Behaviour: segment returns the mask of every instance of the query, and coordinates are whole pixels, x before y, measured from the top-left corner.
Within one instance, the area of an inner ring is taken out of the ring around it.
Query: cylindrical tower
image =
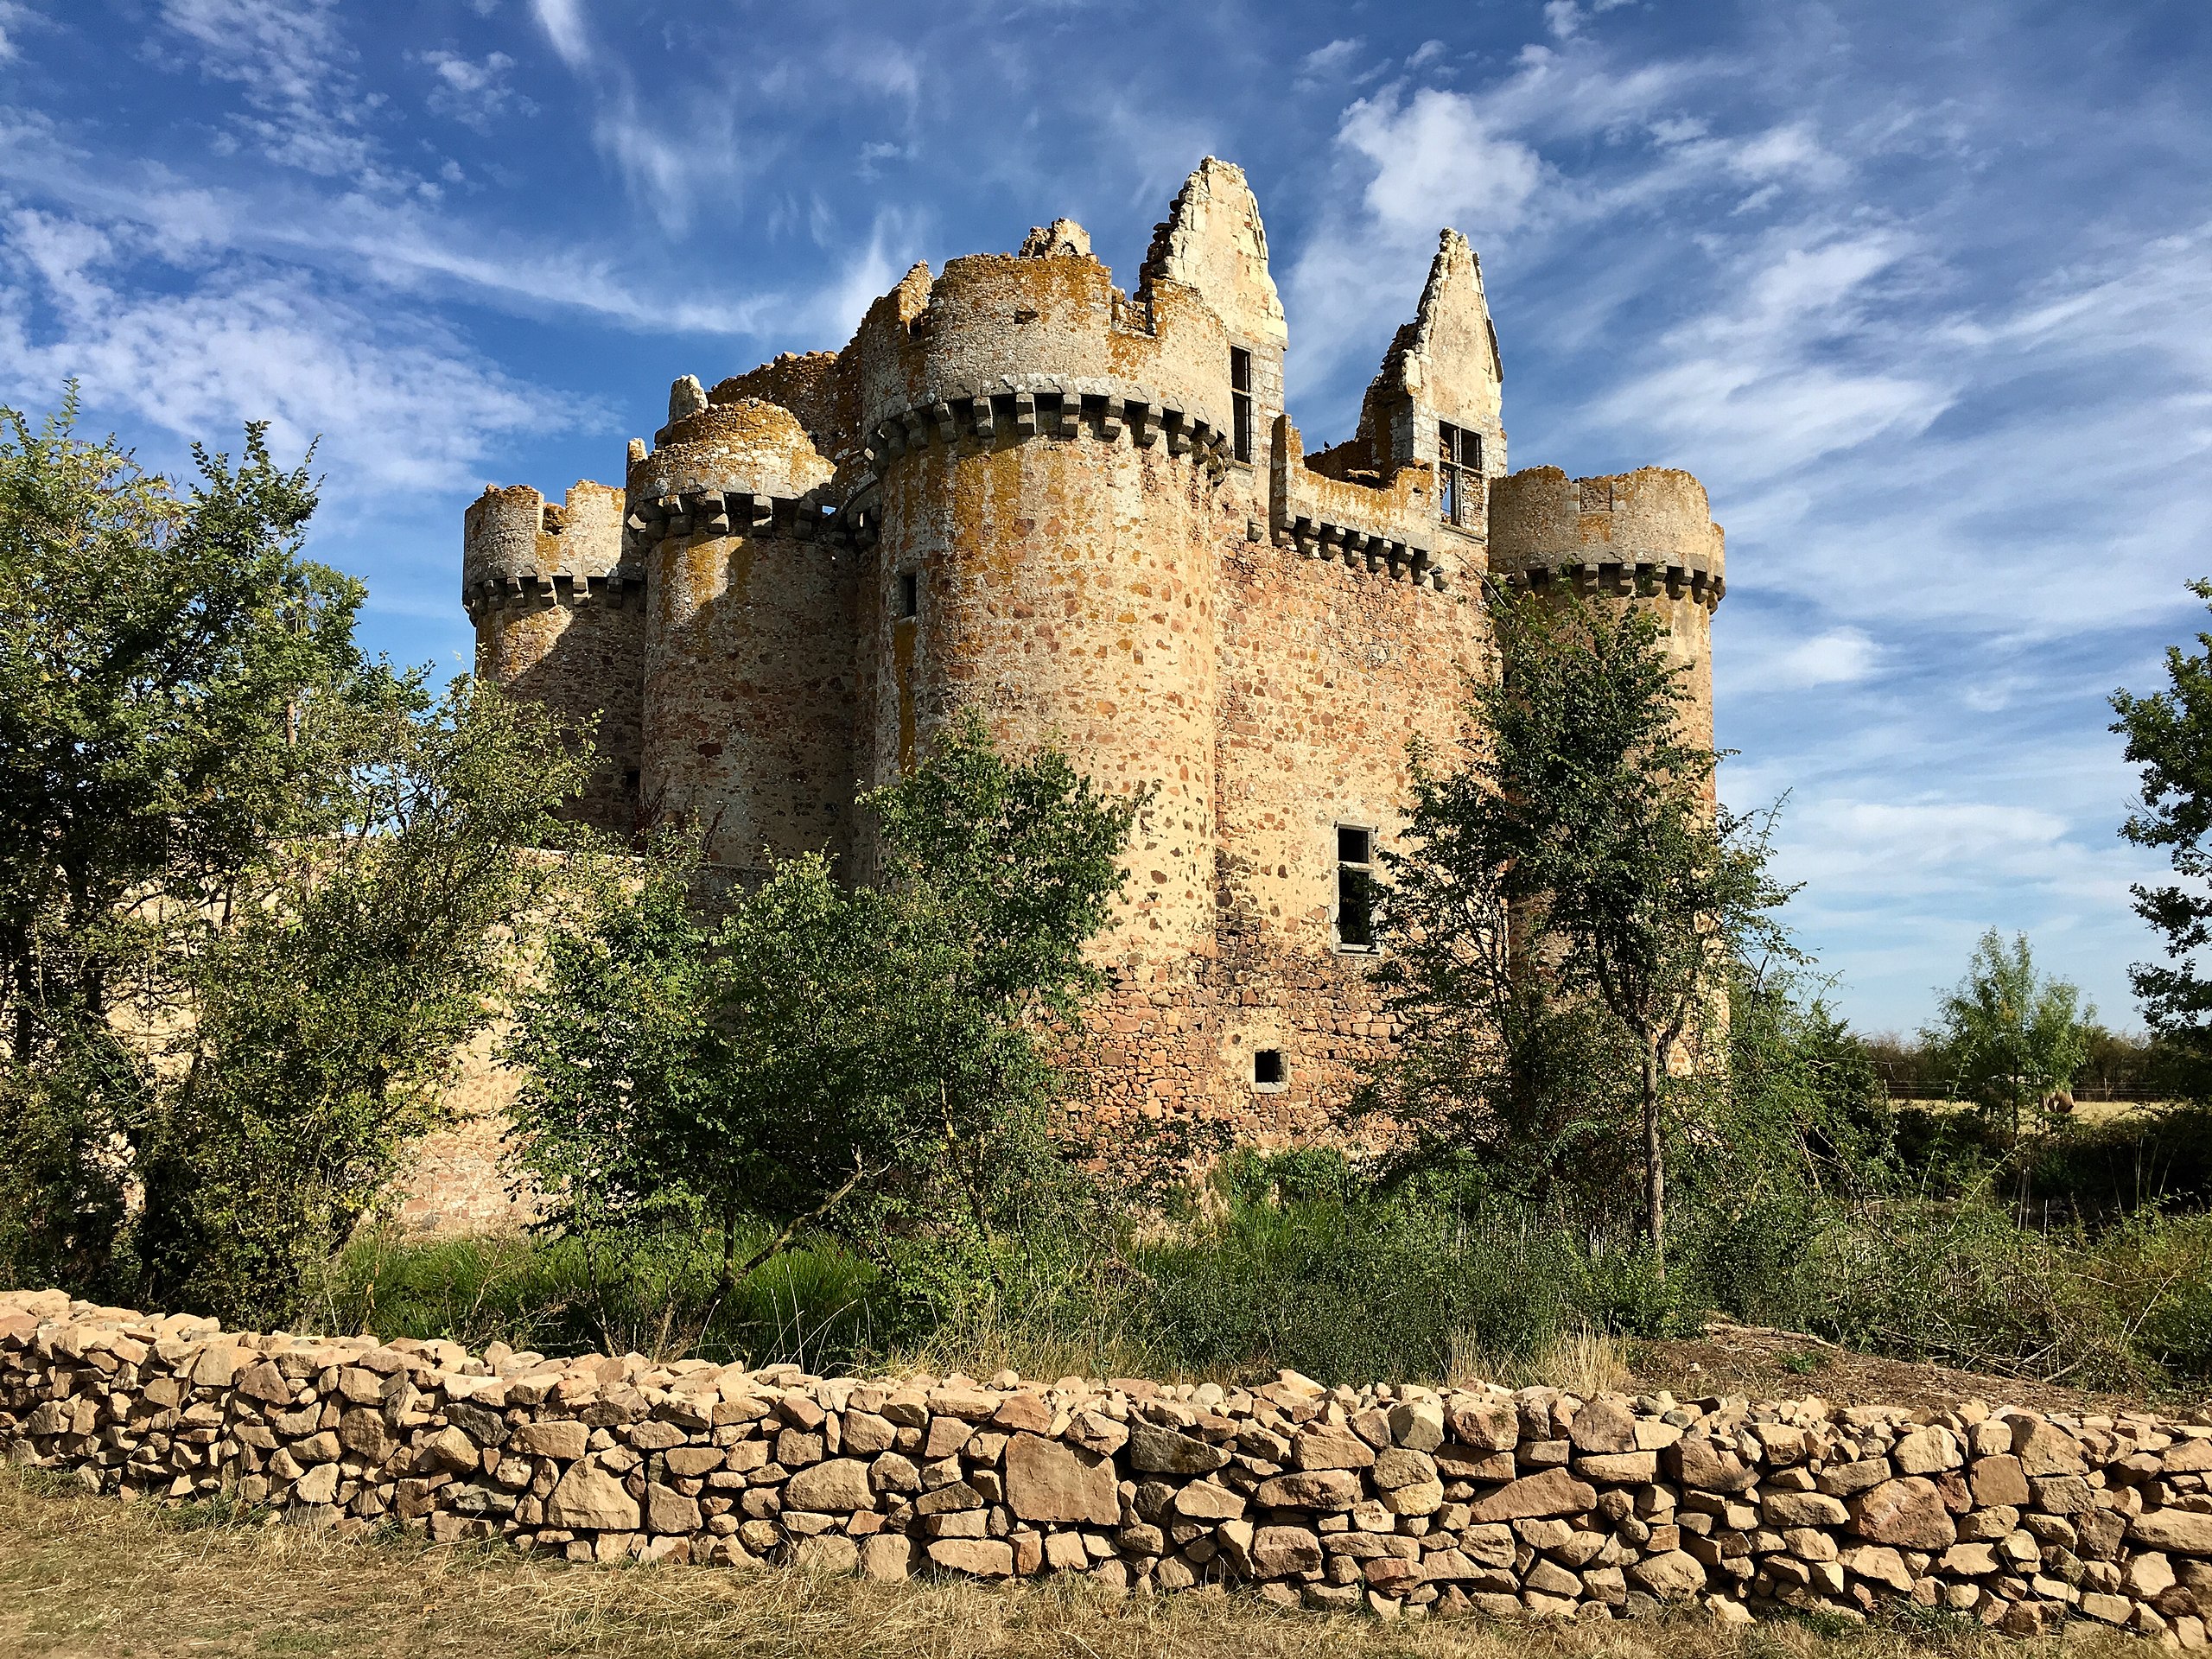
[[[846,854],[855,769],[852,755],[854,554],[834,539],[821,491],[835,471],[790,410],[747,395],[710,403],[690,378],[677,383],[669,423],[630,468],[630,542],[645,571],[647,592],[642,799],[649,820],[678,816],[701,830],[710,862],[738,875],[759,874],[770,859],[810,851]]]
[[[1038,256],[982,256],[953,261],[933,285],[920,270],[874,308],[859,334],[863,429],[871,444],[877,539],[860,607],[862,656],[873,680],[862,720],[871,783],[895,777],[960,710],[981,710],[1001,742],[1018,753],[1051,738],[1109,792],[1153,791],[1132,833],[1122,910],[1096,948],[1130,1000],[1159,995],[1189,1007],[1189,984],[1212,952],[1217,648],[1214,623],[1229,436],[1228,345],[1218,317],[1175,289],[1152,306],[1133,307],[1074,234]],[[1099,1082],[1109,1103],[1204,1090],[1211,1059],[1173,1052],[1106,1058]],[[1186,1066],[1194,1075],[1172,1090],[1162,1072]]]
[[[1725,532],[1712,521],[1707,493],[1696,478],[1675,468],[1646,467],[1623,474],[1574,480],[1555,467],[1517,472],[1495,484],[1491,501],[1489,561],[1493,577],[1523,588],[1569,582],[1576,593],[1644,604],[1665,622],[1669,652],[1685,666],[1685,734],[1707,749],[1713,740],[1710,620],[1725,592]]]
[[[467,510],[464,518],[463,600],[477,635],[476,672],[504,688],[540,702],[580,728],[595,715],[599,765],[575,810],[579,817],[616,834],[631,834],[637,823],[643,626],[642,580],[622,559],[623,490],[580,480],[556,506],[531,486],[489,487]]]

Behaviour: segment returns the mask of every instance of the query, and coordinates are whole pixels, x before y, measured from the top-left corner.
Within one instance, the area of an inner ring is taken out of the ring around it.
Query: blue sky
[[[2135,1023],[2124,969],[2152,950],[2126,889],[2156,868],[2115,838],[2133,787],[2102,699],[2157,680],[2160,649],[2199,621],[2182,582],[2212,565],[2212,10],[2197,0],[2087,4],[1471,0],[1441,5],[748,4],[703,0],[0,0],[0,399],[43,409],[77,376],[91,425],[120,433],[158,467],[263,417],[288,455],[318,436],[327,485],[314,550],[370,582],[369,639],[397,658],[462,666],[469,638],[456,598],[460,511],[485,483],[619,480],[624,439],[657,426],[674,375],[714,380],[783,350],[840,346],[867,302],[913,261],[1014,246],[1027,226],[1071,214],[1127,283],[1180,177],[1206,152],[1241,162],[1260,195],[1292,328],[1291,405],[1311,447],[1344,435],[1393,327],[1409,315],[1439,226],[1461,228],[1480,249],[1503,349],[1511,462],[1591,474],[1665,462],[1700,474],[1730,535],[1731,591],[1716,622],[1719,724],[1738,804],[1789,794],[1779,839],[1800,929],[1863,1027],[1911,1027],[1987,925],[2022,929],[2121,1027]]]

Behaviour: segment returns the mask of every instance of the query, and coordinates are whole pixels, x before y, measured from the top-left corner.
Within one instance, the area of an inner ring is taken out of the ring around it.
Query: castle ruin
[[[1082,1109],[1109,1121],[1191,1112],[1227,1122],[1243,1140],[1276,1142],[1316,1130],[1391,1036],[1370,986],[1367,872],[1401,827],[1411,737],[1444,747],[1461,735],[1463,675],[1495,672],[1483,585],[1542,582],[1564,569],[1582,593],[1660,607],[1688,677],[1697,739],[1711,742],[1709,616],[1724,593],[1723,538],[1694,477],[1660,467],[1577,480],[1550,467],[1508,474],[1499,355],[1477,258],[1462,236],[1444,232],[1414,316],[1394,338],[1350,441],[1309,455],[1282,403],[1287,330],[1257,206],[1240,168],[1209,157],[1188,177],[1127,294],[1070,220],[1033,232],[1020,251],[917,266],[873,305],[842,351],[785,356],[708,389],[687,376],[651,447],[633,439],[622,488],[579,482],[556,505],[529,486],[488,489],[465,517],[463,588],[482,673],[575,717],[597,716],[604,764],[579,810],[618,833],[672,813],[700,825],[712,861],[741,877],[772,858],[824,849],[857,868],[855,795],[898,775],[961,710],[974,709],[1015,750],[1052,737],[1106,789],[1154,791],[1133,834],[1124,899],[1096,952],[1109,976]]]

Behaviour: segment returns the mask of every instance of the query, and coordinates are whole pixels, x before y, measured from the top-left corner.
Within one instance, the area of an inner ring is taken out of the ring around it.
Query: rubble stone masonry
[[[1282,402],[1286,325],[1257,205],[1240,169],[1208,157],[1185,183],[1128,294],[1070,220],[1034,230],[1020,251],[916,267],[872,306],[843,351],[785,357],[712,386],[683,378],[653,442],[632,441],[622,491],[580,483],[557,509],[526,488],[492,490],[468,512],[464,586],[485,672],[600,725],[611,760],[582,810],[618,832],[675,815],[700,826],[713,860],[741,878],[778,856],[825,849],[864,880],[871,861],[855,797],[912,767],[950,721],[974,709],[1017,752],[1052,739],[1106,789],[1152,791],[1128,852],[1124,899],[1095,952],[1109,976],[1077,1109],[1108,1124],[1187,1116],[1216,1121],[1245,1142],[1281,1143],[1315,1132],[1392,1038],[1368,982],[1373,957],[1338,913],[1340,829],[1388,849],[1401,831],[1411,739],[1446,751],[1463,737],[1465,680],[1496,671],[1484,583],[1551,582],[1661,608],[1696,690],[1692,719],[1710,739],[1709,615],[1723,593],[1721,537],[1694,478],[1656,469],[1577,481],[1550,467],[1508,476],[1499,352],[1474,251],[1445,231],[1412,320],[1394,338],[1351,439],[1309,458]]]
[[[1818,1608],[1855,1618],[1897,1603],[1948,1611],[2023,1636],[2078,1618],[2201,1648],[2212,1595],[2212,1427],[2133,1414],[2072,1418],[1970,1402],[1933,1412],[1800,1401],[1571,1395],[1548,1389],[1325,1387],[1290,1372],[1253,1388],[1062,1377],[822,1379],[796,1370],[461,1350],[450,1343],[226,1333],[207,1319],[98,1307],[51,1291],[0,1294],[0,1445],[12,1461],[71,1473],[91,1491],[175,1501],[224,1494],[346,1534],[395,1523],[447,1541],[492,1538],[579,1562],[670,1560],[753,1569],[773,1565],[895,1580],[928,1571],[999,1580],[1077,1574],[1116,1594],[1243,1586],[1287,1606],[1618,1619],[1693,1602],[1723,1620]]]

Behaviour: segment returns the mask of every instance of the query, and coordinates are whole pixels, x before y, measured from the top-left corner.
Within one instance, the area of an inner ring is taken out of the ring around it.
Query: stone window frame
[[[1375,855],[1381,831],[1376,824],[1338,819],[1332,826],[1332,865],[1335,874],[1335,899],[1331,908],[1332,949],[1338,953],[1367,956],[1379,955],[1382,948],[1372,920]],[[1366,939],[1363,942],[1346,941],[1343,932],[1344,899],[1348,874],[1365,881],[1368,887]],[[1346,859],[1345,833],[1349,832],[1366,836],[1365,860]]]
[[[1444,524],[1462,527],[1467,525],[1466,500],[1468,481],[1483,474],[1483,433],[1439,419],[1438,425],[1438,498],[1440,518]]]
[[[1232,417],[1232,457],[1238,464],[1252,465],[1255,450],[1255,420],[1252,369],[1254,355],[1248,348],[1230,346],[1230,372]]]

